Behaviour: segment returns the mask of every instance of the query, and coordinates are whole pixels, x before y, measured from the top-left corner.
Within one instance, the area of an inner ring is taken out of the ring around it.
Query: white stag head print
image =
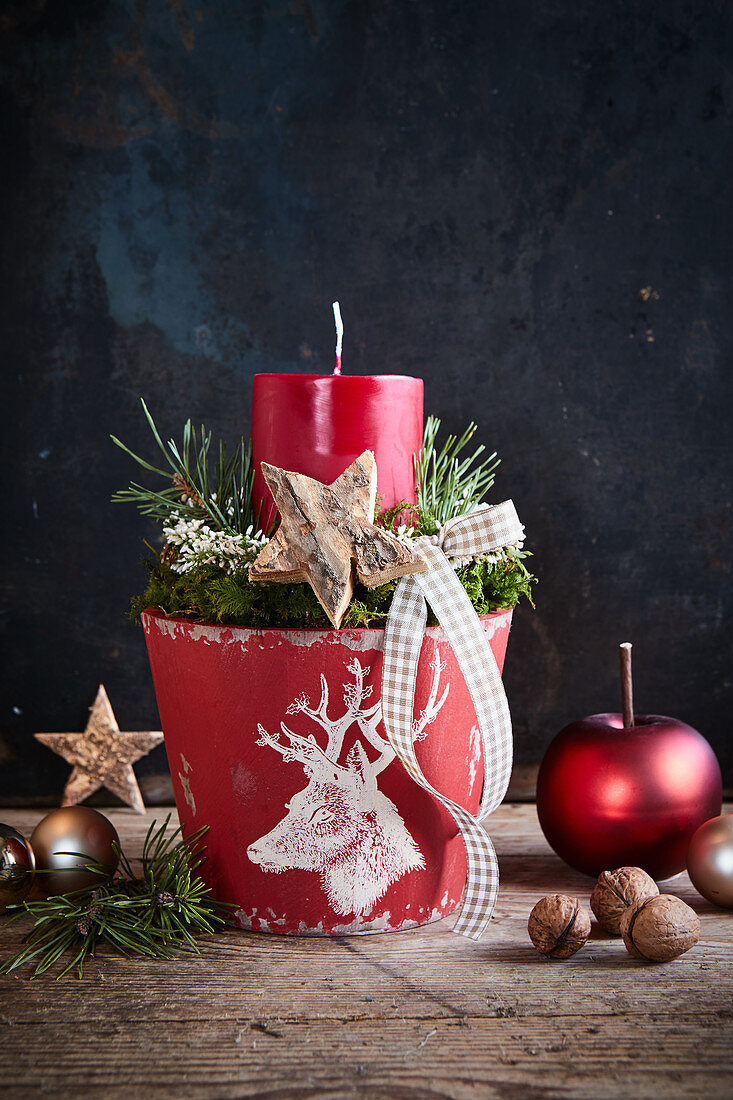
[[[312,733],[304,737],[280,723],[285,742],[258,725],[260,745],[275,748],[286,762],[300,762],[309,783],[292,798],[285,808],[287,812],[274,828],[249,846],[247,856],[263,870],[276,873],[291,869],[316,870],[333,911],[343,915],[368,913],[391,885],[407,872],[424,866],[424,859],[392,801],[377,788],[377,777],[394,760],[395,752],[378,729],[381,722],[381,703],[368,704],[373,688],[364,684],[366,670],[356,658],[346,667],[355,681],[343,685],[344,712],[337,718],[328,717],[329,691],[326,679],[321,675],[321,700],[315,709],[304,694],[288,706],[287,715],[302,714],[327,735],[324,748]],[[421,740],[446,701],[449,684],[438,699],[440,675],[445,665],[435,658],[430,696],[425,708],[413,724],[414,739]],[[343,764],[339,762],[345,736],[355,722],[365,742],[380,755],[372,762],[361,739],[356,741]]]

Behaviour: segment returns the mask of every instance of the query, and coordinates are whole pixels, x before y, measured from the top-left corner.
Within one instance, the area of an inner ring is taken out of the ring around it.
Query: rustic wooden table
[[[317,940],[228,931],[201,943],[201,954],[170,963],[97,956],[81,980],[45,978],[31,982],[17,974],[0,978],[0,1081],[10,1097],[133,1097],[150,1093],[157,1097],[372,1098],[423,1100],[505,1097],[733,1097],[733,912],[713,908],[695,893],[685,875],[667,887],[693,905],[702,920],[701,943],[683,958],[662,966],[632,960],[620,942],[594,931],[586,947],[568,962],[541,959],[527,939],[526,918],[536,899],[549,892],[575,893],[587,902],[591,881],[570,871],[545,845],[533,805],[504,805],[488,823],[501,861],[502,889],[490,930],[479,944],[451,934],[449,921],[409,933]],[[160,810],[141,817],[122,810],[108,811],[128,851],[138,855],[148,823]],[[28,835],[42,811],[3,811],[1,817]],[[22,935],[13,926],[0,930],[0,956],[5,957]]]

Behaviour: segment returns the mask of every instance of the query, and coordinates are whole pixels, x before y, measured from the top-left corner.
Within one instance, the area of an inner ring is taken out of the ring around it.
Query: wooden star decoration
[[[65,786],[61,806],[74,806],[102,787],[107,788],[138,813],[144,813],[145,805],[131,764],[147,754],[164,739],[161,731],[121,732],[104,687],[100,684],[85,730],[80,733],[35,733],[35,738],[61,756],[74,768]]]
[[[365,451],[329,486],[305,475],[284,470],[262,461],[262,473],[274,497],[281,519],[280,527],[250,567],[250,580],[289,583],[305,581],[311,585],[332,624],[339,627],[354,591],[354,573],[366,587],[376,587],[400,576],[427,571],[429,565],[422,556],[384,529],[373,524],[377,479],[376,463],[373,452]]]

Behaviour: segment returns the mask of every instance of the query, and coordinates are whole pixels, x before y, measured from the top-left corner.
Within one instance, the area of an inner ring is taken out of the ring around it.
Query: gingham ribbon
[[[463,903],[453,931],[478,940],[489,923],[498,892],[498,864],[493,844],[479,822],[499,805],[508,787],[512,762],[511,720],[501,677],[484,629],[448,558],[470,557],[506,547],[523,539],[524,531],[511,500],[495,506],[485,506],[446,525],[436,542],[422,536],[414,544],[432,567],[425,573],[405,576],[398,582],[385,630],[382,687],[382,706],[385,731],[401,762],[415,782],[435,797],[453,816],[465,843],[467,858],[467,878]],[[484,754],[484,785],[477,817],[435,789],[423,775],[416,758],[412,733],[416,673],[427,619],[426,601],[431,605],[456,656],[475,709]]]

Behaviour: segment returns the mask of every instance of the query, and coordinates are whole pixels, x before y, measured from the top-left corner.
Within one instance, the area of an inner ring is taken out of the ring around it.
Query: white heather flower
[[[214,564],[227,573],[233,573],[261,550],[268,540],[259,530],[254,534],[251,525],[245,534],[232,535],[210,528],[203,519],[189,519],[176,512],[172,518],[176,521],[162,529],[169,545],[177,548],[177,556],[170,566],[175,572],[183,574],[203,565]]]
[[[482,554],[475,555],[471,557],[460,558],[449,557],[449,560],[454,570],[458,571],[473,562],[484,562],[492,565],[509,560],[511,558],[517,556],[517,552],[521,552],[523,546],[523,542],[518,542],[510,546]]]

